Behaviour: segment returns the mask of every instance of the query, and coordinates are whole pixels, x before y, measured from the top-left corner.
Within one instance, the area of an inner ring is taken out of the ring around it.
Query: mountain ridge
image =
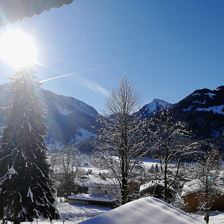
[[[48,128],[48,135],[46,139],[46,144],[59,144],[57,145],[76,144],[90,142],[94,140],[99,129],[99,125],[97,121],[98,116],[104,116],[99,114],[95,108],[89,105],[84,102],[73,97],[57,94],[45,89],[41,88],[40,95],[46,114],[45,120]],[[196,90],[177,103],[172,104],[160,99],[153,99],[150,103],[146,104],[136,112],[133,114],[140,118],[149,118],[155,115],[162,110],[167,109],[171,111],[177,119],[187,122],[189,125],[195,132],[198,137],[207,138],[211,138],[218,137],[224,134],[224,86],[220,86],[213,90],[205,88]],[[9,106],[10,92],[9,84],[0,85],[0,127],[4,128],[4,110]]]

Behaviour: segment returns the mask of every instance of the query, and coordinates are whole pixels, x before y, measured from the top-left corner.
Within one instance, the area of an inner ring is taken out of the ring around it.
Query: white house
[[[116,180],[112,178],[106,177],[99,172],[94,172],[91,174],[82,176],[79,181],[80,186],[87,188],[88,188],[88,193],[84,194],[74,194],[68,197],[68,201],[71,203],[82,204],[93,204],[106,206],[113,207],[117,204],[120,193],[118,184],[116,184]]]

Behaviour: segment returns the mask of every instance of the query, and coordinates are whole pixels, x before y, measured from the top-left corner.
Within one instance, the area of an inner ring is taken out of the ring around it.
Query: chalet
[[[89,177],[85,176],[85,178],[81,178],[80,185],[82,187],[86,187],[89,191],[85,194],[76,194],[70,195],[67,199],[69,203],[91,205],[97,205],[102,206],[115,207],[118,202],[117,198],[119,197],[119,187],[112,178],[105,178],[107,177],[102,178],[98,176],[94,175],[89,175]]]
[[[184,184],[182,191],[181,196],[183,203],[183,207],[185,211],[189,212],[193,212],[197,211],[206,207],[210,207],[211,211],[212,210],[224,211],[224,189],[223,185],[215,186],[211,189],[210,188],[209,196],[210,198],[209,203],[206,199],[205,189],[204,185],[199,179],[195,179]]]

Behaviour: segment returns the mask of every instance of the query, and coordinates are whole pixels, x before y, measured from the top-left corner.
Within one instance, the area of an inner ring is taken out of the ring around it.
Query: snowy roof
[[[163,180],[151,180],[151,181],[140,186],[140,192],[141,192],[149,188],[159,186],[165,187],[164,182]],[[169,188],[170,190],[174,190],[170,187]]]
[[[91,186],[99,185],[102,186],[102,185],[105,186],[115,186],[119,184],[116,184],[116,180],[113,178],[102,178],[98,175],[94,174],[96,175],[88,175],[88,177],[84,179],[80,180],[79,179],[80,185],[88,187]]]
[[[191,181],[190,181],[184,184],[181,195],[181,197],[187,196],[187,195],[198,192],[204,189],[204,184],[200,181],[202,180],[196,179]],[[213,189],[214,189],[218,192],[222,194],[224,194],[224,186],[219,182],[215,182],[217,183],[214,183]]]
[[[151,181],[140,186],[140,192],[145,190],[153,186],[158,185],[164,186],[164,185],[163,181],[158,180],[152,181],[154,180]]]
[[[68,199],[70,199],[82,201],[91,201],[106,202],[114,202],[117,200],[111,196],[99,194],[87,194],[81,193],[83,194],[75,194],[68,197]]]
[[[81,224],[122,224],[146,224],[144,223],[151,224],[198,224],[203,223],[192,217],[191,216],[160,200],[152,197],[148,197],[146,198],[142,198],[128,203],[124,205],[105,213],[83,222]]]
[[[198,179],[196,179],[185,183],[182,190],[181,196],[184,197],[182,196],[187,196],[187,195],[201,191],[203,188],[203,183]]]

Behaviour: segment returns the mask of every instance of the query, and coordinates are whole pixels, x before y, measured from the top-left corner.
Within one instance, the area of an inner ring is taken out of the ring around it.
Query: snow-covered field
[[[52,224],[63,224],[61,223],[69,224],[73,224],[80,223],[86,220],[96,216],[112,209],[109,208],[100,206],[90,205],[74,205],[64,202],[58,202],[57,204],[57,208],[60,214],[61,219],[57,220],[53,220]],[[32,223],[45,224],[50,224],[50,221],[48,220],[36,220]],[[26,224],[30,224],[30,222],[26,222],[28,223],[23,223]]]
[[[64,219],[65,223],[78,223],[83,221],[92,217],[94,217],[102,213],[110,210],[110,208],[100,206],[90,205],[72,205],[68,203],[64,202],[56,204],[59,211],[61,218]],[[59,221],[54,221],[54,223],[57,223]],[[59,220],[60,224],[62,221],[60,222]]]
[[[160,164],[159,160],[154,159],[150,158],[143,160],[143,162],[142,162],[144,166],[145,169],[147,170],[151,168],[153,166],[160,165]]]

